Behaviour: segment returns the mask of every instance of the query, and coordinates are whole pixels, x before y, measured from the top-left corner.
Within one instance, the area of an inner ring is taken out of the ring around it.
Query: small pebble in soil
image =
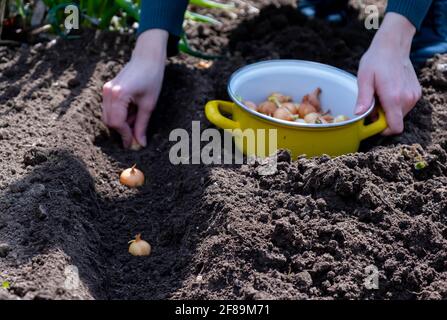
[[[7,131],[3,130],[0,130],[0,140],[7,140],[9,139],[9,135]]]
[[[269,216],[267,213],[261,213],[259,217],[259,221],[264,223],[268,222]]]
[[[447,64],[445,63],[441,63],[436,66],[437,71],[441,72],[445,73],[443,72],[447,72]]]
[[[290,163],[291,161],[291,156],[289,152],[284,150],[280,150],[277,154],[277,161],[278,163],[283,162]]]
[[[46,194],[46,190],[45,185],[37,183],[37,184],[32,185],[32,186],[29,191],[29,195],[35,198],[37,198],[41,197]]]
[[[36,213],[36,215],[39,220],[44,220],[48,217],[48,213],[46,207],[41,204],[39,204],[38,209]]]
[[[0,258],[5,258],[11,250],[11,248],[8,244],[4,243],[0,243]]]
[[[18,193],[23,192],[29,188],[29,183],[24,181],[17,181],[9,186],[9,188],[10,192],[14,193]]]
[[[23,159],[23,163],[27,166],[34,166],[42,163],[46,161],[47,161],[47,156],[45,152],[41,150],[36,149],[33,149],[26,151],[24,156]]]
[[[296,282],[298,286],[304,288],[309,288],[311,285],[312,287],[313,282],[311,274],[307,271],[304,271],[297,274],[296,275]]]
[[[336,275],[334,271],[329,271],[326,276],[326,278],[330,280],[334,278],[335,278]]]

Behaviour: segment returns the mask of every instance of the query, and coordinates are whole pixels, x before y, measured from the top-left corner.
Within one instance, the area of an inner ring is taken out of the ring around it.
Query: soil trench
[[[17,48],[0,47],[0,281],[9,281],[10,290],[0,290],[0,298],[47,299],[282,299],[447,299],[447,108],[447,76],[441,67],[447,64],[447,55],[431,59],[419,74],[424,97],[406,119],[404,134],[391,138],[375,137],[363,143],[361,152],[332,159],[326,156],[310,159],[302,158],[292,161],[286,152],[279,152],[278,174],[266,177],[259,174],[259,164],[237,166],[173,165],[169,162],[170,132],[178,127],[191,131],[191,121],[200,121],[202,131],[211,126],[204,117],[203,107],[209,99],[227,99],[226,84],[229,77],[238,67],[257,61],[278,58],[311,60],[330,64],[356,74],[359,61],[373,36],[357,19],[359,7],[353,6],[351,23],[342,27],[332,27],[321,21],[307,21],[290,5],[294,1],[237,1],[238,17],[224,13],[212,12],[224,23],[221,28],[191,25],[187,28],[194,46],[203,51],[225,55],[209,68],[203,68],[195,58],[179,56],[169,60],[159,105],[151,120],[148,147],[140,152],[124,152],[116,135],[101,123],[101,87],[127,63],[133,44],[132,37],[108,33],[88,32],[79,40],[27,45]],[[146,175],[147,183],[137,191],[119,185],[119,172],[135,163]],[[153,246],[150,258],[134,258],[127,253],[127,244],[139,232]],[[379,287],[371,290],[365,284],[368,270],[378,270]],[[415,154],[420,154],[429,165],[423,170],[415,170]],[[259,13],[248,2],[262,9]]]

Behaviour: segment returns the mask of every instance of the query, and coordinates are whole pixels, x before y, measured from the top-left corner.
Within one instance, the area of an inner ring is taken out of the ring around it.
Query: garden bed
[[[211,126],[204,117],[203,108],[207,100],[227,98],[226,83],[231,73],[239,67],[252,62],[275,58],[306,59],[330,64],[353,73],[372,36],[356,19],[347,26],[333,28],[320,21],[307,21],[290,6],[278,7],[272,4],[258,13],[244,6],[238,18],[221,14],[224,25],[219,31],[213,27],[193,26],[188,30],[195,39],[192,44],[206,52],[220,45],[225,57],[204,70],[195,58],[181,56],[171,59],[167,67],[164,87],[157,110],[151,121],[148,148],[138,152],[124,152],[117,136],[109,131],[100,121],[101,86],[116,74],[129,58],[133,40],[130,36],[90,32],[78,40],[0,48],[0,280],[9,282],[11,288],[0,291],[0,298],[51,299],[229,299],[335,299],[408,299],[447,298],[447,76],[438,65],[447,64],[447,56],[436,57],[419,74],[423,89],[423,98],[406,119],[404,134],[391,138],[376,137],[363,144],[361,152],[332,159],[328,157],[291,161],[287,153],[279,153],[278,173],[273,176],[259,176],[257,164],[237,166],[173,165],[169,162],[169,133],[176,128],[191,129],[191,121],[200,121],[203,130]],[[119,172],[135,163],[146,173],[147,183],[137,191],[119,185]],[[151,257],[136,258],[129,255],[127,242],[140,231],[153,248]],[[379,270],[379,288],[373,291],[365,287],[365,268],[371,265]],[[415,170],[411,151],[417,149],[429,165],[423,170]],[[79,269],[80,285],[71,287],[65,282],[72,265]],[[255,1],[260,6],[274,1]]]

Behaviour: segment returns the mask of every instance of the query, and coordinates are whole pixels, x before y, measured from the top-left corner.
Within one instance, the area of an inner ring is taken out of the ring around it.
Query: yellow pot
[[[360,116],[354,114],[358,90],[356,77],[339,69],[319,63],[295,60],[272,60],[270,61],[257,63],[244,67],[233,74],[228,85],[228,92],[233,102],[219,101],[209,101],[205,108],[206,117],[218,127],[230,131],[234,137],[236,147],[246,155],[262,157],[271,155],[279,149],[287,149],[296,157],[303,154],[311,157],[325,154],[333,156],[357,152],[361,141],[383,131],[387,126],[385,115],[380,107],[378,111],[378,120],[365,126],[364,120],[373,110],[375,106],[374,101],[368,111]],[[272,92],[279,92],[286,95],[292,96],[294,101],[301,101],[304,95],[309,93],[319,86],[322,90],[321,101],[324,110],[330,109],[333,115],[343,115],[348,116],[350,120],[344,122],[331,124],[309,124],[279,120],[254,111],[245,106],[241,101],[252,101],[258,104],[265,100]]]

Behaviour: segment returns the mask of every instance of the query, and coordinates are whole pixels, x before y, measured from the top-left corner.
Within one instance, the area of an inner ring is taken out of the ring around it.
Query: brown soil
[[[14,48],[0,47],[0,283],[8,280],[11,289],[0,291],[0,298],[51,299],[162,299],[166,298],[311,299],[447,299],[447,108],[447,76],[438,65],[447,63],[447,56],[435,57],[420,74],[425,96],[407,118],[405,134],[392,138],[374,137],[362,146],[362,152],[332,159],[325,157],[292,161],[286,152],[280,152],[278,174],[267,177],[258,175],[258,164],[237,166],[171,165],[168,158],[171,142],[167,139],[171,130],[177,128],[190,129],[192,120],[201,121],[202,130],[210,126],[203,116],[203,107],[207,100],[226,97],[226,82],[230,74],[240,66],[256,61],[274,58],[294,58],[324,62],[354,73],[371,37],[355,19],[346,27],[331,27],[320,21],[306,21],[291,7],[269,6],[258,15],[244,4],[237,19],[225,14],[219,18],[225,22],[223,29],[191,26],[188,32],[197,38],[192,44],[207,52],[221,45],[225,59],[215,62],[210,69],[198,69],[196,59],[180,56],[169,62],[158,110],[151,121],[149,147],[139,152],[124,152],[119,141],[100,121],[101,86],[117,72],[129,58],[132,42],[129,37],[91,32],[80,40]],[[146,173],[147,183],[140,190],[131,190],[119,185],[119,171],[135,163]],[[134,258],[127,253],[127,242],[139,231],[152,244],[153,252],[149,258]],[[368,290],[364,285],[365,267],[375,265],[380,273],[379,290]],[[63,287],[68,265],[79,267],[81,286],[72,290]],[[428,167],[419,171],[414,169],[414,149],[426,159]],[[256,1],[257,7],[273,1]]]

